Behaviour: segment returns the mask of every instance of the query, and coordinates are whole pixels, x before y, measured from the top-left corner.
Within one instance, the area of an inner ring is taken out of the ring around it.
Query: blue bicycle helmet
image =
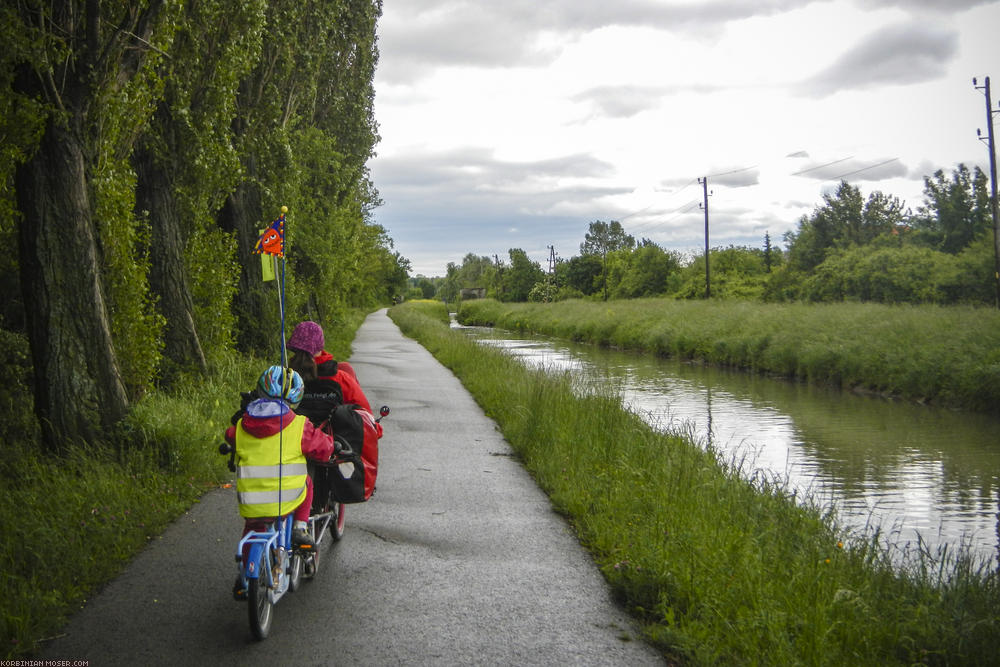
[[[285,400],[293,407],[297,406],[302,400],[304,392],[304,383],[299,373],[291,369],[275,365],[268,368],[260,377],[258,381],[258,388],[264,395],[272,398]]]

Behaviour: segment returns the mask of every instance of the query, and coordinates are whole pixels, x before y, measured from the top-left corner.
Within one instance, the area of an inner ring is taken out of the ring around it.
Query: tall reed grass
[[[500,351],[482,347],[422,313],[420,304],[403,304],[389,313],[406,334],[415,338],[459,377],[489,416],[493,418],[558,511],[567,517],[614,591],[641,623],[646,637],[674,662],[703,665],[828,665],[995,664],[996,637],[1000,635],[1000,587],[997,574],[962,554],[943,554],[939,561],[924,553],[900,568],[879,545],[879,535],[847,536],[831,515],[797,502],[777,480],[742,470],[679,436],[659,433],[623,408],[615,393],[577,395],[568,376],[528,369]]]
[[[499,303],[493,300],[463,301],[457,317],[464,324],[490,325],[686,359],[690,359],[804,380],[1000,415],[1000,311],[960,306],[891,306],[863,303],[819,304],[771,304],[735,301],[682,301],[667,299],[640,299],[599,303],[575,300],[546,304]]]

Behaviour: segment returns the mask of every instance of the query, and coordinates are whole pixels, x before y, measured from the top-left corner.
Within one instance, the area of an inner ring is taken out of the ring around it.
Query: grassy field
[[[1000,414],[1000,311],[967,307],[901,306],[854,303],[832,304],[771,304],[730,301],[680,301],[666,298],[603,302],[567,301],[549,304],[525,303],[502,303],[492,300],[462,302],[457,318],[464,324],[481,324],[700,361],[756,371],[971,410]]]
[[[893,565],[875,536],[847,535],[820,509],[800,506],[774,479],[738,472],[680,436],[658,433],[621,407],[620,397],[612,395],[575,396],[568,377],[529,370],[501,352],[485,348],[446,327],[442,304],[404,304],[389,311],[396,323],[453,370],[506,437],[557,510],[567,517],[619,598],[639,618],[646,636],[672,662],[700,665],[996,665],[996,639],[1000,634],[1000,584],[997,573],[959,552],[934,560],[929,554],[916,554],[905,566]],[[616,326],[595,334],[602,342],[611,344]],[[568,337],[578,324],[565,327]]]
[[[171,392],[152,392],[137,403],[117,434],[109,434],[109,440],[119,444],[100,449],[76,447],[60,458],[43,457],[28,436],[27,420],[17,420],[19,438],[10,438],[11,427],[3,434],[3,455],[0,460],[0,606],[0,654],[9,659],[31,655],[47,638],[57,635],[67,619],[100,586],[114,577],[146,543],[157,538],[168,524],[192,506],[206,490],[231,477],[217,449],[232,414],[239,406],[239,392],[252,388],[262,370],[274,361],[232,356],[214,361],[211,376],[194,378]],[[347,359],[354,334],[366,313],[356,313],[343,330],[327,332],[327,349],[337,357]],[[7,413],[13,417],[31,412],[30,397],[24,396]]]

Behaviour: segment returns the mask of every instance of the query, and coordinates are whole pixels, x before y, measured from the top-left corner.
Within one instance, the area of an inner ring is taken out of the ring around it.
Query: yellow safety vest
[[[290,412],[288,416],[293,418],[283,430],[269,437],[257,438],[243,431],[241,418],[236,430],[237,494],[241,516],[249,518],[274,517],[290,513],[304,501],[306,495],[307,461],[301,450],[301,443],[307,418]]]

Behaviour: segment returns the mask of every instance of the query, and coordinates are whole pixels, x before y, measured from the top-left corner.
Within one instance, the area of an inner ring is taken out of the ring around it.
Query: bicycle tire
[[[331,505],[331,511],[335,512],[335,516],[330,523],[329,530],[334,543],[339,541],[343,538],[346,519],[346,511],[344,503],[334,502]]]
[[[292,551],[289,566],[289,589],[293,592],[297,591],[300,587],[304,566],[304,556]]]
[[[264,561],[266,554],[262,554],[257,569],[259,574],[258,578],[248,578],[248,585],[247,594],[249,623],[252,635],[258,640],[266,639],[271,627],[273,616],[273,603],[269,594],[268,586],[263,578],[265,574]]]

